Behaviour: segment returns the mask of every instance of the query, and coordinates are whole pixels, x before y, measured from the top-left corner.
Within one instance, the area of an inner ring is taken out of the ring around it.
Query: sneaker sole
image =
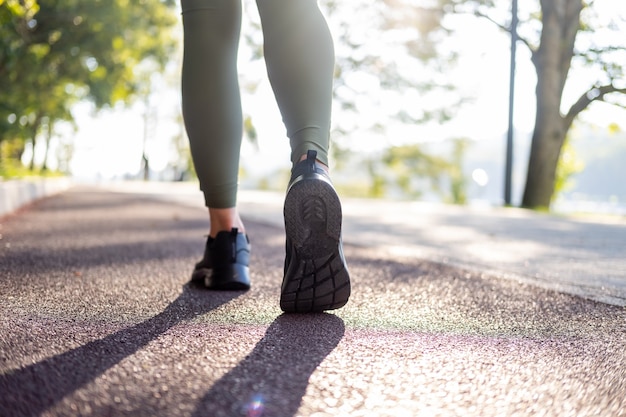
[[[191,282],[196,285],[200,285],[210,290],[219,291],[246,291],[250,289],[249,270],[248,266],[238,264],[234,264],[221,271],[217,271],[208,269],[200,269],[193,272]]]
[[[296,313],[317,312],[340,308],[346,304],[350,295],[350,279],[341,250],[341,224],[342,214],[340,201],[332,185],[317,174],[312,174],[311,178],[305,178],[293,184],[287,194],[284,207],[285,224],[288,246],[287,250],[292,250],[290,264],[286,269],[281,293],[280,306],[283,311]]]

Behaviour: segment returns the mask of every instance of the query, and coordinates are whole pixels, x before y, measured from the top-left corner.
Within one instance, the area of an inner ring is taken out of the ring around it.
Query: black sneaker
[[[238,228],[234,228],[230,231],[219,232],[214,239],[208,236],[203,259],[195,265],[190,282],[199,284],[213,290],[234,291],[246,290],[250,289],[249,267],[250,243],[247,235],[238,232]]]
[[[286,254],[280,302],[281,310],[290,313],[318,312],[340,308],[346,304],[350,295],[350,279],[342,248],[341,232],[342,222],[341,204],[326,171],[316,165],[316,151],[308,151],[306,160],[299,162],[293,169],[284,204],[284,213],[286,236]]]

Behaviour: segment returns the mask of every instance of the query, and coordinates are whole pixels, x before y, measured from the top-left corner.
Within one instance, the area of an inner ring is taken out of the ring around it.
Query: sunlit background
[[[335,38],[339,70],[333,119],[333,170],[338,187],[346,195],[499,205],[503,203],[505,152],[508,118],[510,36],[492,21],[469,14],[452,15],[445,18],[444,24],[454,31],[437,43],[439,56],[459,54],[453,65],[438,68],[410,57],[398,43],[413,33],[400,30],[381,31],[371,27],[381,10],[367,1],[337,3],[324,0],[321,4]],[[72,109],[77,124],[61,123],[56,125],[47,155],[49,168],[66,170],[79,181],[141,180],[148,179],[153,181],[196,180],[188,168],[189,159],[186,138],[182,123],[179,86],[182,51],[179,47],[164,71],[150,76],[150,93],[129,105],[121,104],[99,111],[89,102],[78,102]],[[556,211],[589,211],[626,214],[626,132],[626,108],[595,101],[575,122],[563,155],[573,170],[554,202]],[[242,143],[241,186],[246,188],[283,189],[290,166],[288,141],[267,79],[263,59],[253,59],[262,41],[259,31],[259,18],[253,1],[244,1],[244,21],[239,64],[247,135]],[[514,128],[513,204],[520,204],[526,175],[530,142],[535,120],[535,93],[536,75],[528,49],[520,43],[517,47]],[[445,177],[414,182],[410,190],[397,184],[394,175],[403,176],[402,172],[384,167],[382,157],[391,147],[418,145],[421,152],[460,166],[466,201],[455,201],[448,190],[452,181]],[[424,91],[401,84],[389,87],[371,67],[342,68],[359,54],[379,57],[381,63],[395,63],[406,82],[453,84],[455,91]],[[592,70],[573,67],[565,89],[564,104],[570,106],[599,76]],[[616,15],[626,16],[626,2],[596,0],[594,6],[599,27]],[[44,164],[45,141],[36,141],[35,146],[27,146],[22,159],[24,163]],[[492,17],[508,23],[511,2],[501,1],[492,11]],[[423,116],[442,108],[453,107],[460,98],[465,102],[444,118]],[[520,17],[538,12],[538,5],[534,2],[520,2]],[[625,48],[626,27],[622,26],[613,44]],[[461,154],[454,154],[455,143],[464,143]],[[180,17],[178,35],[183,38]]]

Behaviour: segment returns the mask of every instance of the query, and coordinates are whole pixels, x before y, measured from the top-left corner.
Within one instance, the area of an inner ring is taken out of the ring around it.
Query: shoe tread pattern
[[[331,184],[319,179],[313,178],[300,180],[290,188],[285,201],[284,211],[287,240],[288,261],[286,265],[280,304],[283,311],[304,313],[336,309],[345,305],[350,294],[350,280],[341,249],[341,205],[337,195]]]

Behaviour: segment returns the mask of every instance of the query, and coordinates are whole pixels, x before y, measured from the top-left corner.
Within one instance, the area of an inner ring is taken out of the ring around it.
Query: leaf
[[[611,135],[613,135],[617,134],[621,132],[621,127],[616,123],[612,123],[608,125],[608,130]]]

